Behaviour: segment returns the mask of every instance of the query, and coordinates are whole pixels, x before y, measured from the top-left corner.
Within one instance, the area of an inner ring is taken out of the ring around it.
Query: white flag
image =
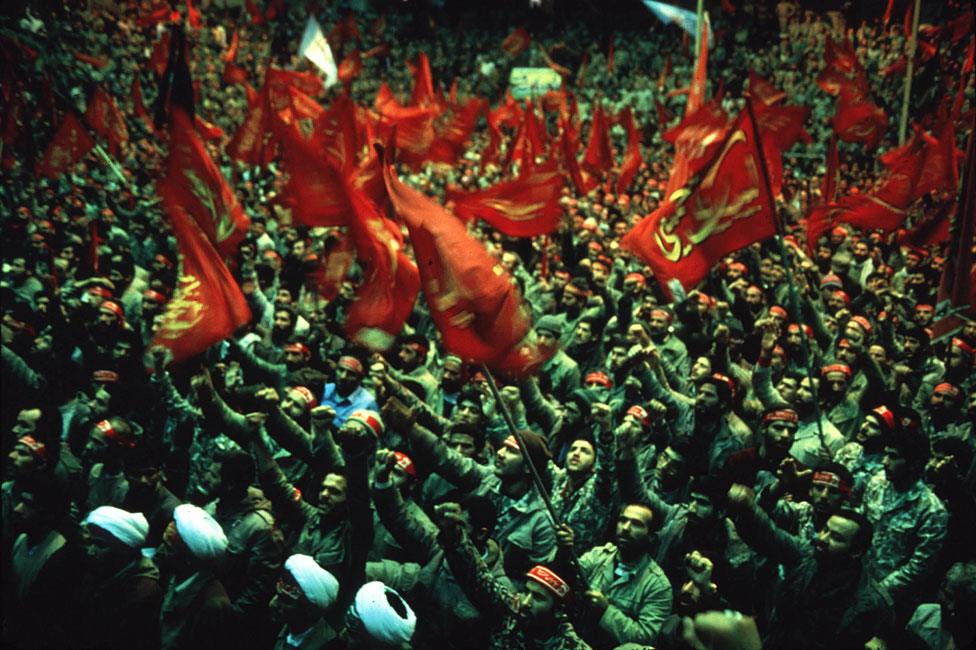
[[[675,23],[683,30],[693,37],[697,35],[698,28],[696,12],[676,6],[653,0],[643,0],[644,5],[666,24]],[[709,49],[714,46],[714,40],[707,12],[704,12],[704,31],[707,36]]]
[[[321,28],[314,17],[310,16],[306,25],[302,38],[299,50],[299,56],[309,59],[314,65],[320,69],[325,76],[324,85],[330,87],[338,82],[338,70],[331,49]]]

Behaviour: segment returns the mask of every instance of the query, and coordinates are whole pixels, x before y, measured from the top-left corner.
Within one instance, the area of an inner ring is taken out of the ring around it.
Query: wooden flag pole
[[[776,230],[775,238],[785,271],[789,292],[790,309],[794,316],[802,323],[797,284],[793,279],[792,261],[787,251],[783,237],[783,226],[776,209],[770,183],[763,145],[750,98],[745,97],[746,109],[755,140],[763,186],[769,206],[773,213]],[[814,377],[811,365],[813,358],[811,346],[804,332],[801,338],[801,348],[805,357],[804,364],[808,381],[813,394],[814,414],[816,420],[819,442],[828,459],[833,460],[833,455],[826,442],[822,421],[822,415],[819,403],[818,393],[814,388]]]
[[[917,44],[917,35],[920,13],[921,0],[914,0],[912,27],[912,32],[909,39],[908,46],[906,71],[903,89],[903,102],[899,122],[898,141],[899,145],[905,144],[912,83],[914,71],[914,61]]]

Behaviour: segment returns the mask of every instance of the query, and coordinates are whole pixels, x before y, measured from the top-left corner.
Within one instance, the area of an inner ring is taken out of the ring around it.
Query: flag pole
[[[696,15],[696,24],[695,47],[696,67],[697,65],[697,60],[700,55],[700,46],[704,27],[703,23],[704,5],[704,0],[697,0]]]
[[[904,144],[906,136],[911,90],[914,71],[914,61],[917,43],[917,34],[920,15],[920,10],[921,0],[914,0],[912,27],[912,32],[908,41],[907,61],[905,78],[903,88],[902,107],[899,122],[898,141],[899,145]]]
[[[784,268],[789,291],[790,310],[799,321],[803,321],[800,308],[797,286],[793,276],[792,261],[787,251],[783,237],[783,225],[776,209],[767,167],[763,145],[750,98],[746,96],[745,100],[747,112],[755,140],[764,193],[772,211],[776,230],[775,238]],[[832,461],[833,455],[826,443],[819,400],[817,393],[814,389],[814,378],[811,365],[813,358],[811,346],[804,332],[801,338],[801,348],[805,357],[804,364],[808,381],[814,396],[813,401],[819,441],[828,458]]]
[[[94,146],[94,150],[103,161],[125,186],[129,183],[123,174],[117,164],[107,153],[101,146],[102,145],[96,143]]]

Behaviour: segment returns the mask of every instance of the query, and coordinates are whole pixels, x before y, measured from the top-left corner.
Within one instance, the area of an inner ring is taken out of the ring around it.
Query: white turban
[[[101,506],[90,512],[83,523],[94,525],[105,530],[119,541],[132,548],[140,548],[145,544],[149,529],[149,525],[143,513],[133,513],[111,506]]]
[[[181,538],[193,555],[199,559],[212,560],[222,557],[226,550],[228,541],[220,525],[210,514],[198,507],[190,504],[181,504],[174,509],[174,517],[177,530]]]
[[[333,574],[319,566],[311,556],[300,554],[294,554],[287,559],[284,566],[291,574],[308,600],[322,609],[327,609],[332,605],[338,595],[339,584]]]
[[[358,590],[354,602],[355,609],[366,631],[372,638],[390,645],[397,645],[409,642],[414,632],[416,624],[416,614],[397,592],[377,580],[365,584]],[[405,611],[402,616],[390,605],[390,598],[399,602]]]

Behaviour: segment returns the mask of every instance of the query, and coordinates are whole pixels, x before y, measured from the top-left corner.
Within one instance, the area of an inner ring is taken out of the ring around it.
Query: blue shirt
[[[333,421],[334,426],[338,427],[342,425],[354,411],[365,409],[378,412],[379,408],[373,396],[361,385],[345,397],[339,395],[336,391],[336,383],[328,383],[325,387],[320,404],[324,406],[330,406],[335,410],[336,415]]]

